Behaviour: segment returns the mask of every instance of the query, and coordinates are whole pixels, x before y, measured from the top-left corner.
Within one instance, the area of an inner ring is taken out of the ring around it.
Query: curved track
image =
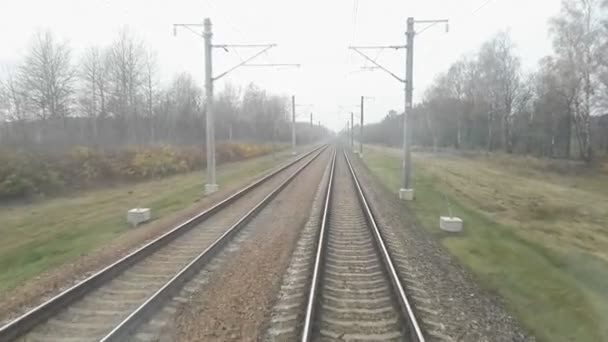
[[[227,242],[232,235],[274,197],[277,193],[322,152],[317,149],[280,168],[214,206],[113,264],[8,324],[0,329],[0,342],[18,339],[22,341],[83,341],[116,340],[125,334],[167,296],[171,295],[170,291],[181,286],[192,274]]]

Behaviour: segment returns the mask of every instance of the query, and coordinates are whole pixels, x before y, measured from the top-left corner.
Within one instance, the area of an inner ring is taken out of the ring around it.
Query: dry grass
[[[414,167],[413,185],[416,190],[416,200],[408,205],[420,223],[444,245],[464,265],[474,273],[485,287],[500,294],[513,314],[541,341],[608,341],[608,262],[608,175],[603,167],[589,169],[577,163],[567,163],[504,155],[429,153],[420,152],[413,155]],[[400,184],[400,153],[393,149],[369,147],[364,159],[371,169],[389,189],[397,189]],[[450,200],[455,215],[464,219],[466,229],[460,234],[445,234],[438,228],[438,216],[448,214],[444,195]]]
[[[138,206],[151,207],[154,219],[161,218],[193,205],[203,196],[204,173],[199,171],[165,178],[103,189],[84,191],[70,196],[46,200],[26,205],[15,205],[0,207],[0,294],[0,298],[9,290],[45,271],[93,251],[119,237],[130,229],[125,219],[126,211],[130,208]],[[283,152],[275,158],[269,156],[223,165],[218,168],[218,182],[224,187],[249,178],[270,168],[285,160],[289,153]]]
[[[572,165],[567,172],[558,168],[551,170],[551,162],[528,157],[501,156],[469,158],[453,157],[439,157],[426,153],[418,153],[413,156],[416,163],[424,166],[424,170],[441,181],[443,189],[468,206],[473,207],[497,222],[514,227],[523,235],[546,246],[560,249],[564,247],[577,247],[608,262],[608,229],[605,222],[608,217],[608,174],[582,169],[580,165]]]

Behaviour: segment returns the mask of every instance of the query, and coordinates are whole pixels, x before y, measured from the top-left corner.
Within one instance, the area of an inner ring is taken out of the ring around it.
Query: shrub
[[[203,147],[180,147],[165,145],[159,145],[108,151],[83,147],[76,147],[65,153],[46,154],[28,151],[0,151],[0,200],[24,198],[36,194],[52,194],[72,189],[86,187],[108,181],[134,181],[166,176],[195,170],[206,166],[206,157]],[[255,157],[272,152],[272,147],[268,145],[257,145],[241,143],[221,143],[216,146],[216,161],[220,163]]]

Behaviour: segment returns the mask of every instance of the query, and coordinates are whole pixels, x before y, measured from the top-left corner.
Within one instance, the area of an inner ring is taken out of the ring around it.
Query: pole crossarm
[[[258,64],[254,64],[246,63],[248,64],[244,64],[241,66],[248,67],[297,67],[297,68],[301,67],[301,64],[280,63],[274,63]]]
[[[406,80],[403,79],[398,76],[394,73],[389,70],[378,63],[373,59],[361,51],[360,52],[359,47],[357,47],[352,46],[348,48],[353,50],[366,59],[375,65],[379,68],[387,73],[397,80],[402,83],[406,83]]]
[[[271,47],[275,47],[278,45],[276,44],[213,44],[212,47],[216,48],[220,48],[224,49],[229,48],[260,48]]]
[[[186,28],[188,30],[194,34],[202,38],[204,38],[204,36],[200,33],[195,31],[192,27],[202,27],[205,25],[203,24],[173,24],[173,35],[176,36],[177,34],[177,28],[180,27]]]
[[[351,46],[348,48],[355,49],[405,49],[408,47],[405,45],[387,45],[385,46]]]
[[[310,108],[315,106],[312,104],[295,104],[295,108],[303,107],[306,108]],[[295,113],[295,117],[299,117],[303,115],[302,113]],[[304,113],[307,114],[309,113]]]
[[[420,31],[415,34],[419,35],[424,32],[437,24],[441,23],[445,23],[446,25],[446,31],[449,30],[449,20],[447,19],[441,19],[439,20],[415,20],[414,23],[417,24],[424,24],[426,23],[431,24],[425,27]]]
[[[268,50],[277,45],[273,44],[266,44],[268,45],[264,45],[264,48],[258,52],[234,66],[230,68],[226,71],[222,73],[217,76],[212,78],[213,82],[225,76],[229,73],[238,68],[246,64],[250,61],[256,58],[261,55]]]

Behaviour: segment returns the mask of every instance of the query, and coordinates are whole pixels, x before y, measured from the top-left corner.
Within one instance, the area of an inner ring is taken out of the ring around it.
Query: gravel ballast
[[[395,194],[384,187],[371,173],[365,164],[356,155],[351,158],[382,233],[395,243],[389,244],[389,251],[398,257],[401,267],[399,272],[404,281],[407,293],[413,298],[423,325],[428,330],[434,331],[430,338],[441,340],[454,341],[534,341],[533,337],[529,336],[506,310],[500,298],[481,288],[476,282],[472,274],[457,262],[441,244],[418,224],[413,216]],[[420,303],[415,299],[420,296],[424,310],[420,310]]]
[[[240,235],[247,233],[247,237],[230,248],[232,253],[208,276],[209,282],[202,281],[199,290],[189,295],[184,302],[178,305],[173,320],[164,329],[165,333],[161,340],[184,341],[243,341],[258,340],[263,333],[270,318],[272,305],[280,284],[281,278],[287,267],[300,232],[309,217],[314,196],[328,162],[329,153],[325,152],[305,170],[290,184],[264,209],[252,220]]]
[[[220,189],[219,191],[194,202],[191,206],[175,213],[128,231],[124,233],[121,237],[87,255],[83,255],[54,269],[48,271],[7,293],[2,295],[0,309],[0,326],[24,313],[28,310],[81,281],[97,271],[117,260],[150,241],[191,217],[209,208],[244,186],[261,177],[261,173]]]

